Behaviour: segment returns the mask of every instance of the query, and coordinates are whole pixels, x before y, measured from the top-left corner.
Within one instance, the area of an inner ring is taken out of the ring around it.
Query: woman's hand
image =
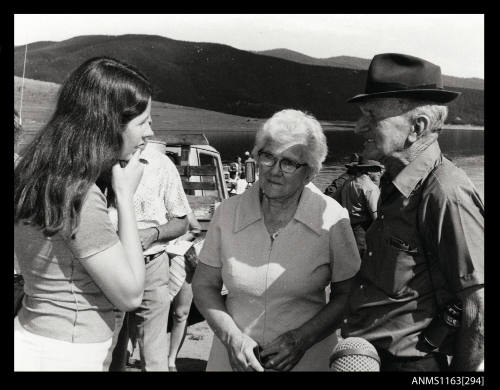
[[[242,333],[239,336],[233,337],[227,347],[230,363],[234,371],[258,371],[263,372],[264,370],[257,359],[253,351],[253,349],[258,345],[252,338]]]
[[[140,162],[139,158],[141,151],[139,148],[132,156],[125,167],[122,168],[119,163],[115,164],[112,168],[112,186],[117,197],[122,196],[131,196],[135,193],[143,173],[144,167],[144,163]]]
[[[289,371],[294,367],[303,356],[307,349],[298,331],[292,330],[281,335],[270,343],[263,347],[262,351],[260,353],[261,359],[264,363],[264,367],[267,369],[272,369],[280,371]]]

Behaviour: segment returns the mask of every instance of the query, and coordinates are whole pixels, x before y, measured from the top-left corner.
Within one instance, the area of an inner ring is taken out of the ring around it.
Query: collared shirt
[[[332,282],[338,282],[351,278],[357,273],[360,263],[359,255],[346,210],[332,199],[322,194],[316,186],[309,184],[303,190],[294,218],[272,238],[264,223],[259,196],[260,187],[258,182],[243,193],[223,201],[216,210],[208,230],[204,245],[199,256],[200,261],[211,266],[221,268],[222,279],[229,292],[226,301],[227,310],[239,328],[262,345],[270,342],[283,333],[300,326],[317,314],[326,304],[325,288]],[[299,370],[315,369],[328,370],[328,357],[335,343],[335,334],[309,349],[295,368]],[[231,370],[226,351],[218,339],[214,339],[207,370]]]
[[[416,345],[420,334],[437,314],[436,300],[440,306],[447,302],[464,289],[484,284],[483,266],[484,262],[484,207],[482,199],[465,173],[442,156],[439,146],[435,141],[391,181],[384,174],[378,208],[379,218],[371,225],[366,234],[367,248],[359,275],[359,286],[351,298],[351,314],[341,331],[344,337],[363,337],[379,348],[387,350],[396,356],[421,356],[426,353],[419,350]],[[452,339],[441,349],[449,353]]]
[[[173,162],[165,155],[159,152],[152,147],[147,146],[140,156],[147,160],[148,164],[145,165],[143,175],[134,196],[135,211],[139,229],[144,229],[163,225],[175,217],[183,217],[192,211],[182,186],[180,176]],[[148,255],[157,253],[165,249],[167,242],[153,243],[153,245],[144,251],[144,255]],[[117,212],[115,208],[110,208],[109,211],[111,220],[117,227]]]
[[[377,204],[380,193],[379,187],[372,181],[368,174],[364,173],[346,182],[342,188],[341,195],[342,205],[348,210],[352,226],[359,224],[373,221],[373,215],[377,210]]]

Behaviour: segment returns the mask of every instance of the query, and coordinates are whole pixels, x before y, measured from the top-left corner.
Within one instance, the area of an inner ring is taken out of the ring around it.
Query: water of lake
[[[454,129],[444,129],[439,137],[440,147],[444,154],[465,171],[482,196],[484,196],[484,131],[480,130]],[[313,182],[322,190],[336,177],[342,173],[345,169],[344,165],[348,160],[351,153],[362,151],[363,138],[350,131],[325,131],[329,149],[329,153],[323,169]],[[254,142],[255,132],[204,132],[210,144],[216,148],[221,154],[223,161],[234,161],[237,156],[244,157],[244,151],[251,151]]]
[[[484,131],[478,130],[452,129],[444,129],[439,137],[439,142],[442,150],[446,155],[451,157],[484,155]],[[230,132],[232,131],[208,131],[204,133],[210,144],[220,152],[224,161],[234,161],[238,155],[243,157],[245,151],[250,151],[253,146],[255,135],[255,131]],[[364,140],[360,135],[356,135],[353,131],[325,131],[329,152],[326,162],[329,163],[342,162],[348,159],[353,152],[359,152],[362,148]],[[156,133],[161,136],[161,131]]]

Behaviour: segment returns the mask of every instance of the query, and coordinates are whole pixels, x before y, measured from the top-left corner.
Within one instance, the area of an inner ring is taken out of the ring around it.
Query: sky
[[[225,44],[241,50],[256,51],[284,48],[299,52],[312,57],[323,58],[344,55],[370,59],[376,54],[387,52],[398,52],[423,58],[440,66],[443,74],[460,77],[473,77],[484,78],[484,14],[478,14],[221,14],[122,14],[15,14],[14,19],[14,46],[41,41],[60,41],[82,35],[108,35],[139,34],[158,35],[173,39],[196,42],[209,42]]]

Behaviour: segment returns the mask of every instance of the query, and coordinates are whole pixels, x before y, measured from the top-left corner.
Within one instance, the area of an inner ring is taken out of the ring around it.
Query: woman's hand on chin
[[[112,185],[117,197],[124,196],[132,196],[135,192],[142,176],[144,168],[144,164],[139,161],[141,150],[138,149],[128,161],[124,167],[121,167],[120,163],[115,164],[112,169]]]

